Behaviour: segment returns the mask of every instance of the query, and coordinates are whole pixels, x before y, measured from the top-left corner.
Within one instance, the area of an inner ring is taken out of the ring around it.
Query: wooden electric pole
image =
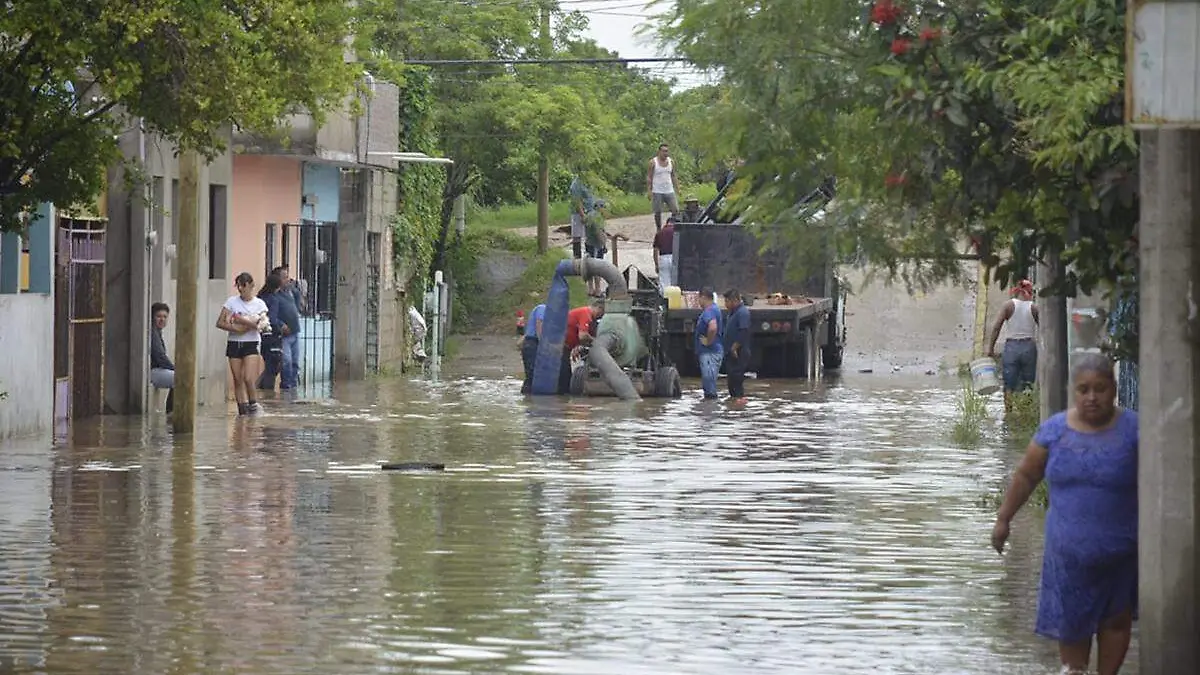
[[[541,143],[538,168],[537,209],[538,220],[537,229],[537,240],[539,253],[545,253],[549,247],[549,149],[544,138]],[[551,6],[549,0],[542,0],[540,12],[540,48],[542,58],[548,58],[552,55],[553,47],[551,32]]]
[[[172,418],[174,430],[178,433],[189,433],[193,431],[196,411],[198,373],[197,364],[197,336],[200,332],[198,324],[198,297],[200,245],[199,220],[199,157],[194,151],[182,152],[179,159],[180,203],[173,205],[178,221],[177,261],[178,265],[176,322],[176,361],[174,403]]]

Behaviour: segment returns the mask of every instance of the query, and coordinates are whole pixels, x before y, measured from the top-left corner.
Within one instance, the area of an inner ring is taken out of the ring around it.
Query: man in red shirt
[[[582,345],[590,344],[595,335],[596,325],[604,313],[604,299],[596,299],[590,305],[577,308],[572,310],[568,313],[566,334],[564,340],[564,347],[562,353],[562,364],[560,372],[559,393],[564,394],[569,393],[572,372],[571,361],[573,352]]]

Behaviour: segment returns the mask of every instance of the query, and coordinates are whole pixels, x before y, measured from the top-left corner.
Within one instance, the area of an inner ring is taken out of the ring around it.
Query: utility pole
[[[197,367],[198,299],[200,244],[199,221],[199,156],[193,151],[181,152],[179,159],[180,191],[180,203],[173,206],[179,219],[177,251],[178,274],[176,320],[176,360],[174,406],[172,417],[174,430],[178,433],[191,433],[194,429],[197,395],[198,371]]]
[[[538,170],[537,207],[538,222],[537,229],[537,240],[539,253],[545,253],[549,247],[549,149],[544,138],[541,143]],[[542,58],[549,58],[553,51],[553,45],[551,33],[551,0],[542,0],[540,8],[540,49]]]
[[[1200,130],[1143,130],[1140,135],[1140,224],[1139,372],[1139,529],[1140,671],[1145,675],[1163,675],[1200,671],[1200,529],[1200,456],[1196,423],[1200,413],[1196,405],[1197,375],[1200,371],[1200,345],[1197,341],[1193,285],[1200,267]]]
[[[1169,675],[1200,672],[1200,504],[1200,452],[1197,393],[1200,376],[1200,325],[1197,321],[1196,281],[1200,278],[1200,106],[1194,96],[1178,97],[1178,92],[1200,79],[1200,60],[1196,54],[1200,15],[1200,1],[1151,1],[1128,4],[1125,121],[1139,132],[1139,364],[1138,530],[1139,670],[1142,675]]]

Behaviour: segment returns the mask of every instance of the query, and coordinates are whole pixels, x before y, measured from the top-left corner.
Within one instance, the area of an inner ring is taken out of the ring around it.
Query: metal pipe
[[[608,283],[607,295],[608,299],[627,299],[629,295],[627,285],[625,280],[616,266],[604,260],[584,257],[573,261],[576,274],[588,281],[593,277],[599,277]]]

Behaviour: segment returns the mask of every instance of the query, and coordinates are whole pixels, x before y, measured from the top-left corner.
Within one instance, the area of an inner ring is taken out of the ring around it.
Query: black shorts
[[[579,239],[575,239],[572,243],[572,250],[574,259],[578,259],[582,257],[582,243]]]
[[[259,341],[228,341],[225,354],[228,359],[242,359],[251,356],[260,356]]]
[[[601,248],[597,249],[591,245],[586,245],[585,247],[588,257],[599,259],[604,259],[607,252],[607,248]]]

